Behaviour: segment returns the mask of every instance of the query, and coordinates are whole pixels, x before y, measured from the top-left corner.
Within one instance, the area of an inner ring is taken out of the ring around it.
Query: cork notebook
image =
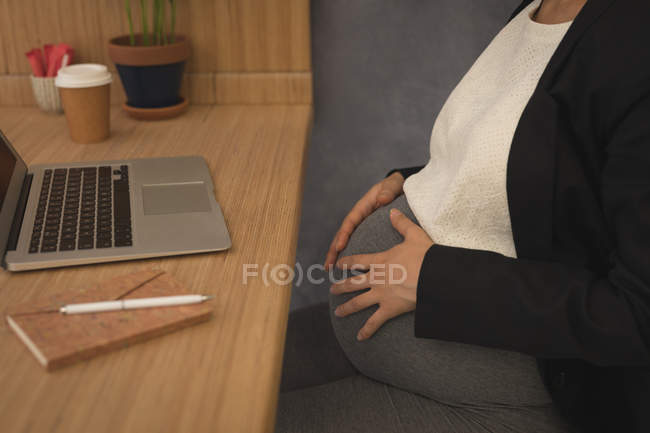
[[[187,289],[165,272],[144,271],[115,278],[86,289],[68,290],[12,307],[7,312],[8,324],[44,367],[51,370],[119,348],[182,328],[209,319],[212,309],[209,303],[95,313],[67,315],[59,313],[59,308],[66,304],[112,300],[189,294]]]

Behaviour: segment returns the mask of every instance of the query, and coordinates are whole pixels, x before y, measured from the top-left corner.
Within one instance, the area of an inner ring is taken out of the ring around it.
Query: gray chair
[[[498,30],[504,26],[519,0],[313,0],[311,5],[312,53],[314,78],[315,120],[309,154],[297,256],[297,261],[304,268],[323,261],[327,248],[342,219],[357,199],[392,168],[425,164],[428,158],[428,142],[434,119],[450,92]],[[292,309],[328,299],[326,284],[318,286],[304,280],[293,290]]]

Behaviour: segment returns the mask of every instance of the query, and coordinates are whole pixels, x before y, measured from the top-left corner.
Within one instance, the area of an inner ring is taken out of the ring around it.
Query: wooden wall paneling
[[[0,16],[0,33],[5,53],[8,74],[31,73],[31,69],[23,53],[35,47],[41,47],[45,43],[67,43],[75,49],[75,62],[91,62],[107,64],[111,69],[115,69],[107,54],[107,43],[110,38],[128,32],[128,27],[122,1],[110,0],[3,0],[2,12]],[[139,8],[133,7],[134,19],[139,23]],[[134,6],[137,0],[133,0]]]
[[[192,52],[186,70],[194,72],[212,72],[216,71],[216,49],[214,41],[214,36],[219,30],[216,24],[215,15],[215,9],[217,1],[211,0],[179,0],[177,3],[177,20],[176,27],[178,33],[182,33],[189,36],[191,40]]]
[[[9,45],[10,40],[6,38],[5,34],[0,28],[0,75],[7,74],[7,58],[5,45]],[[6,18],[3,17],[8,13],[8,5],[7,0],[0,0],[0,26],[4,25]]]
[[[191,37],[195,54],[190,61],[189,70],[195,72],[217,72],[306,71],[310,70],[309,0],[186,0],[178,4],[177,30],[187,34]],[[79,60],[107,63],[106,44],[111,37],[126,33],[128,28],[122,0],[3,0],[2,6],[0,36],[3,42],[6,71],[13,74],[31,72],[24,56],[25,51],[48,42],[65,42],[74,47]],[[132,5],[134,26],[138,31],[141,27],[140,22],[139,1],[133,0]],[[148,8],[148,19],[152,13]]]
[[[33,47],[39,45],[39,37],[41,30],[38,25],[38,20],[34,11],[35,0],[26,0],[19,2],[12,0],[3,0],[0,15],[0,39],[3,49],[6,65],[6,72],[10,74],[23,73],[30,73],[31,70],[24,53]],[[43,6],[48,9],[48,4]]]
[[[227,104],[242,103],[246,104],[311,103],[309,11],[309,0],[185,0],[178,5],[177,31],[189,35],[192,41],[193,52],[186,68],[187,79],[182,91],[196,104],[221,103]],[[74,47],[76,62],[97,62],[106,64],[115,72],[114,66],[107,54],[107,43],[110,38],[128,32],[128,27],[122,0],[0,0],[0,89],[6,89],[0,97],[0,105],[24,105],[33,103],[28,76],[31,70],[24,53],[47,42],[65,42]],[[132,0],[133,21],[137,32],[141,27],[139,0]],[[125,100],[116,74],[117,85],[112,89],[113,102],[120,103]],[[151,17],[150,1],[147,6],[149,22]]]
[[[112,9],[107,6],[108,0],[103,2],[83,0],[58,0],[51,3],[58,3],[58,8],[53,11],[54,15],[43,19],[58,21],[55,26],[59,27],[60,37],[50,40],[45,40],[42,42],[65,42],[72,46],[78,61],[108,64],[106,53],[106,40],[102,32],[102,22]],[[39,1],[39,4],[49,2]],[[117,1],[116,3],[123,3],[123,1]]]
[[[183,86],[181,93],[182,96],[188,97],[191,104],[216,104],[215,78],[215,74],[211,73],[191,73],[185,75]]]
[[[0,75],[5,75],[7,72],[7,61],[5,53],[5,50],[1,40],[0,41]]]
[[[7,75],[3,76],[0,76],[0,106],[27,106],[35,104],[31,83],[29,76],[21,75]]]
[[[309,0],[220,0],[215,3],[216,7],[216,27],[217,31],[215,35],[217,71],[223,72],[242,71],[250,72],[271,71],[310,71]]]
[[[295,66],[290,70],[305,71],[312,71],[311,42],[311,23],[310,0],[306,0],[301,2],[295,2],[299,4],[290,10],[288,27],[292,30],[290,37],[294,42],[289,46],[289,56]]]
[[[312,77],[310,72],[293,72],[291,73],[220,73],[216,75],[216,104],[312,104]]]
[[[128,33],[129,28],[124,7],[124,0],[95,0],[92,2],[98,4],[100,20],[99,22],[101,34],[101,45],[96,53],[93,53],[93,58],[97,59],[102,63],[107,65],[110,69],[114,71],[115,67],[108,55],[108,41],[113,38]],[[141,18],[139,4],[141,0],[131,0],[132,19],[135,31],[140,33],[141,23]],[[90,58],[81,60],[88,61],[95,61]],[[145,2],[149,6],[152,1],[148,0]],[[69,1],[71,0],[57,0],[61,2]]]
[[[3,12],[0,16],[0,33],[7,59],[7,73],[12,74],[28,74],[32,72],[25,56],[25,52],[35,47],[40,47],[45,43],[53,43],[64,42],[69,43],[75,50],[75,57],[84,61],[104,61],[104,41],[101,33],[99,14],[100,10],[95,3],[84,0],[50,0],[46,1],[32,0],[5,0],[5,6]]]

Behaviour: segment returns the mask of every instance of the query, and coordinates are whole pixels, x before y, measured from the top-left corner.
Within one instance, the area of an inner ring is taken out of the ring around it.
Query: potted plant
[[[191,52],[188,38],[175,33],[177,0],[151,0],[150,6],[146,0],[139,0],[142,28],[140,33],[135,33],[130,0],[124,0],[129,29],[129,34],[113,38],[109,42],[109,56],[115,64],[127,96],[127,102],[123,108],[133,117],[147,119],[156,119],[173,117],[179,114],[187,107],[188,101],[179,95],[186,60]],[[169,5],[169,24],[167,24],[167,11]]]

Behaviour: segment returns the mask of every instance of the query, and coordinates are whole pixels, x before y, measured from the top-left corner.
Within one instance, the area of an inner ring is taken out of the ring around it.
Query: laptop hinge
[[[16,250],[18,239],[22,225],[33,178],[33,174],[27,174],[24,179],[23,184],[17,205],[16,210],[10,232],[9,233],[6,251],[12,251]]]

